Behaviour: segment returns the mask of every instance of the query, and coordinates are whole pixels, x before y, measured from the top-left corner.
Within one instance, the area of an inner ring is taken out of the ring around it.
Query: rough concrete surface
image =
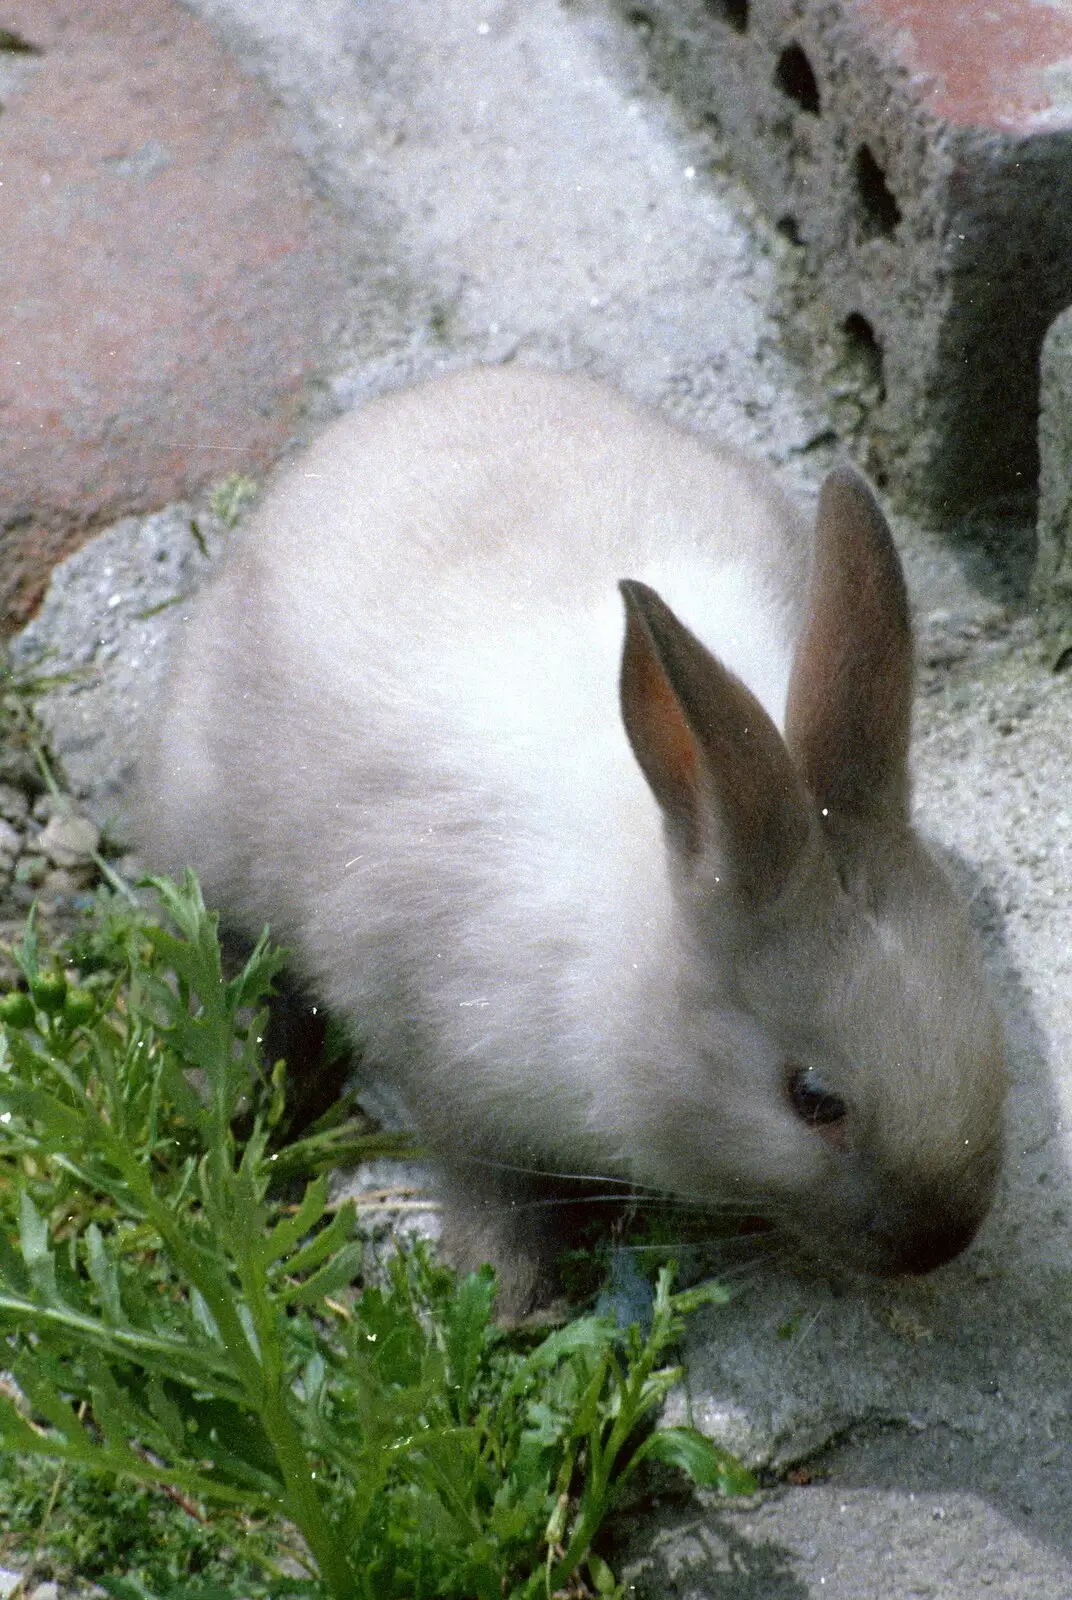
[[[841,346],[842,360],[871,366],[876,394],[868,429],[870,469],[901,495],[954,518],[965,494],[1008,502],[1032,494],[1037,468],[1038,353],[1047,325],[1072,298],[1072,103],[1068,88],[1072,13],[1041,0],[811,0],[615,0],[619,11],[641,35],[659,76],[694,114],[716,122],[774,221],[802,245],[810,264],[809,311],[822,336]]]
[[[898,524],[920,627],[921,688],[915,745],[919,810],[973,903],[1008,1020],[1013,1060],[1008,1176],[996,1214],[969,1255],[926,1281],[872,1285],[829,1280],[784,1263],[755,1264],[731,1306],[696,1321],[688,1346],[692,1415],[754,1462],[794,1476],[747,1507],[671,1500],[631,1516],[625,1530],[637,1594],[709,1600],[780,1597],[1072,1596],[1072,1395],[1069,1354],[1072,971],[1072,825],[1065,805],[1072,750],[1068,676],[1054,672],[1024,610],[1026,572],[1014,529],[979,524],[980,543],[952,546],[905,522]],[[785,242],[766,229],[717,150],[650,83],[635,39],[608,10],[547,0],[402,0],[363,6],[331,0],[190,0],[234,57],[278,98],[280,124],[335,204],[377,217],[383,251],[377,281],[400,286],[359,339],[337,349],[328,388],[341,404],[445,363],[510,357],[586,367],[765,456],[791,487],[808,496],[832,454],[829,415],[779,353],[783,326],[773,315]],[[181,507],[157,521],[125,521],[61,569],[44,610],[19,643],[20,662],[72,660],[80,676],[43,707],[74,786],[98,815],[117,814],[134,725],[150,700],[174,608],[146,614],[197,579],[204,560]]]

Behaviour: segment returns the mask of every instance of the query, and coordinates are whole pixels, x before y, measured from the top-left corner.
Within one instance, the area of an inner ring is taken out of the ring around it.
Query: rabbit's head
[[[911,630],[903,574],[886,523],[863,479],[846,468],[829,476],[820,501],[805,621],[795,647],[783,736],[751,692],[687,631],[652,589],[624,582],[627,622],[621,681],[622,712],[633,751],[662,810],[682,923],[680,971],[687,1043],[650,1094],[651,1180],[699,1198],[759,1196],[789,1230],[832,1259],[873,1272],[927,1272],[967,1246],[990,1207],[1000,1166],[1006,1073],[1002,1029],[989,999],[974,936],[949,884],[910,826],[907,759],[913,683]]]

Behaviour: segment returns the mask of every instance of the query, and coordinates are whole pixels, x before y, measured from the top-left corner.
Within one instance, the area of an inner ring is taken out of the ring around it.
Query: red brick
[[[891,59],[918,80],[920,100],[934,115],[958,126],[1028,133],[1043,127],[1068,124],[1072,107],[1060,100],[1059,83],[1053,69],[1072,68],[1072,15],[1043,0],[856,0],[854,24],[870,33]]]
[[[237,470],[259,471],[289,438],[342,294],[345,247],[341,226],[315,197],[307,174],[289,147],[267,94],[233,65],[204,24],[168,0],[6,0],[0,22],[41,51],[32,57],[4,54],[23,76],[0,117],[0,254],[5,317],[0,366],[0,608],[9,623],[24,617],[38,600],[50,566],[90,529],[128,511],[153,508]]]

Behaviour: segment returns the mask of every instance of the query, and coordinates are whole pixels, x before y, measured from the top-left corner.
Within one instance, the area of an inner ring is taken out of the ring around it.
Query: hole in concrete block
[[[864,144],[859,147],[855,160],[855,175],[858,195],[866,228],[871,235],[892,235],[901,220],[902,212],[896,198],[888,186],[884,172],[868,146]]]
[[[747,31],[749,22],[749,9],[748,0],[707,0],[708,9],[720,20],[732,27],[735,31],[742,34]]]
[[[0,26],[0,52],[20,54],[41,54],[41,49],[14,30]]]
[[[655,24],[652,14],[642,7],[635,6],[626,11],[626,20],[640,35],[643,40],[647,41],[654,32]]]
[[[817,80],[808,58],[799,44],[794,43],[783,50],[779,56],[775,71],[775,82],[778,88],[805,112],[817,116],[820,112],[820,94]]]
[[[803,240],[798,221],[792,214],[786,213],[778,218],[775,225],[777,232],[795,246],[802,246]]]
[[[863,384],[874,391],[876,400],[881,402],[885,397],[884,368],[884,355],[882,347],[869,320],[858,312],[853,312],[843,321],[842,330],[846,344],[846,354]]]

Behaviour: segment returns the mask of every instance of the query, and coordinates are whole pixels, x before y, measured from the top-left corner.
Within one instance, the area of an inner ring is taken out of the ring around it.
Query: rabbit
[[[904,578],[887,525],[866,480],[846,466],[827,476],[812,529],[764,469],[586,378],[512,366],[461,371],[382,398],[336,420],[273,486],[217,577],[189,609],[161,710],[141,758],[140,849],[157,869],[198,871],[207,900],[250,937],[268,923],[317,997],[349,1023],[364,1058],[404,1098],[443,1175],[445,1252],[460,1266],[496,1265],[500,1311],[519,1316],[551,1297],[566,1208],[545,1204],[547,1188],[578,1174],[759,1214],[836,1266],[880,1274],[927,1272],[963,1250],[989,1210],[1001,1164],[1005,1044],[966,915],[909,821],[909,748],[914,648]]]

